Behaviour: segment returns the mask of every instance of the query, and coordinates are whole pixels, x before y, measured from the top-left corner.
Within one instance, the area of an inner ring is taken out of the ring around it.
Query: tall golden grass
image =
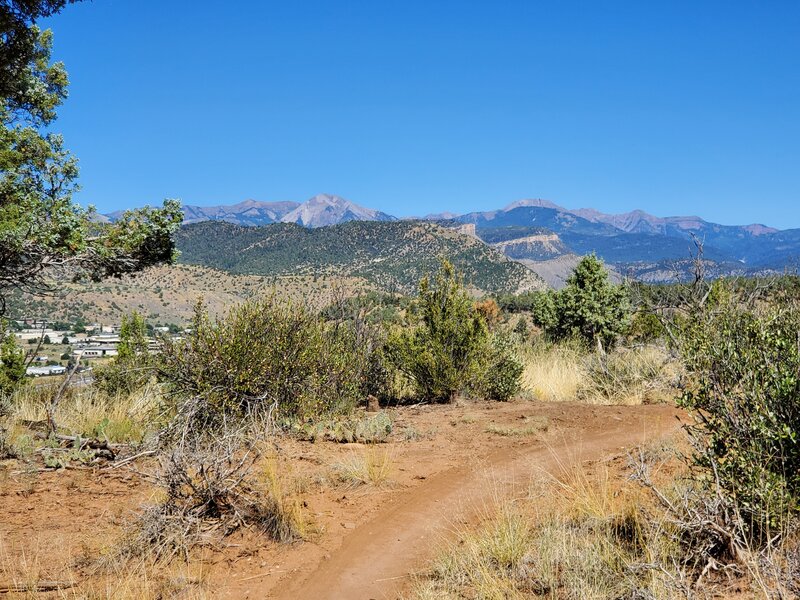
[[[554,402],[574,401],[597,404],[633,405],[666,401],[675,397],[675,387],[681,375],[680,363],[662,346],[649,345],[632,348],[616,348],[604,356],[586,350],[578,344],[571,342],[552,343],[538,342],[521,350],[520,354],[524,364],[522,387],[533,399]]]
[[[565,343],[550,345],[543,342],[539,342],[533,345],[524,347],[520,352],[520,357],[523,362],[522,388],[530,393],[535,400],[556,402],[575,401],[587,377],[584,361],[585,353],[577,344]]]

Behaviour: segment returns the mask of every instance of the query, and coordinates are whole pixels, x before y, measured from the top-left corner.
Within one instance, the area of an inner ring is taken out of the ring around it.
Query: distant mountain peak
[[[543,199],[522,199],[511,203],[504,208],[503,211],[510,211],[520,207],[548,208],[556,210],[567,211],[564,208],[550,201]]]
[[[333,194],[322,193],[314,196],[305,202],[306,205],[321,205],[332,206],[353,204],[351,202],[337,195]]]
[[[368,221],[391,221],[397,219],[385,213],[358,205],[342,197],[331,194],[317,194],[291,211],[284,215],[281,221],[295,223],[308,227],[321,227],[355,220]]]
[[[459,213],[456,213],[448,211],[437,213],[431,213],[424,216],[421,220],[450,220],[455,218],[459,216]]]
[[[760,224],[749,224],[751,225],[744,226],[743,229],[752,235],[757,236],[766,235],[779,232],[781,230]]]

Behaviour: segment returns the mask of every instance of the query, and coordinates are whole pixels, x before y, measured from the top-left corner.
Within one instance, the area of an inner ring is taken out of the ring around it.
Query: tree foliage
[[[78,188],[78,160],[66,149],[63,137],[49,130],[57,115],[57,109],[67,97],[68,77],[63,63],[51,63],[52,33],[38,29],[36,19],[56,13],[67,4],[66,0],[6,0],[0,4],[0,25],[3,29],[0,39],[0,76],[0,299],[4,307],[6,295],[12,287],[37,292],[45,290],[44,275],[50,269],[61,269],[74,278],[86,277],[96,280],[138,271],[148,266],[173,260],[175,253],[172,235],[182,220],[180,202],[168,199],[160,209],[146,208],[128,212],[115,223],[103,223],[92,208],[85,209],[72,201]]]
[[[624,286],[613,284],[609,279],[609,275],[601,260],[592,254],[582,259],[568,279],[566,287],[553,295],[553,312],[544,323],[545,329],[556,338],[576,337],[591,345],[611,346],[626,329],[629,322],[629,303]]]
[[[435,401],[451,401],[459,390],[463,389],[477,367],[477,359],[488,335],[485,323],[476,310],[452,264],[445,260],[431,283],[429,277],[423,277],[419,285],[419,295],[415,305],[418,324],[413,330],[396,333],[389,340],[389,352],[394,364],[411,379],[415,386],[417,395],[422,398]]]
[[[122,316],[120,331],[120,342],[118,346],[118,355],[108,364],[95,368],[95,380],[98,387],[110,394],[131,393],[142,387],[152,378],[155,366],[154,359],[149,350],[146,324],[143,316],[136,311]]]
[[[5,395],[10,393],[24,381],[26,372],[25,357],[24,353],[17,344],[13,333],[6,327],[5,323],[0,323],[0,355],[0,394]]]
[[[37,20],[57,13],[69,3],[77,0],[0,0],[0,30],[3,34],[0,40],[0,96],[13,99],[17,105],[25,105],[36,91],[26,85],[28,73],[31,64],[42,56],[35,24]]]
[[[118,358],[121,360],[131,360],[148,354],[147,326],[144,318],[138,311],[134,311],[129,314],[123,316],[120,328],[120,342],[118,346]]]
[[[432,281],[427,276],[420,281],[419,294],[412,308],[415,321],[412,328],[393,333],[387,344],[387,352],[393,364],[413,382],[418,398],[435,401],[451,401],[459,391],[467,390],[496,400],[506,400],[518,390],[522,367],[509,346],[498,334],[490,335],[484,315],[487,304],[474,304],[466,292],[461,279],[452,264],[445,260]],[[490,310],[492,316],[497,316],[495,310]]]

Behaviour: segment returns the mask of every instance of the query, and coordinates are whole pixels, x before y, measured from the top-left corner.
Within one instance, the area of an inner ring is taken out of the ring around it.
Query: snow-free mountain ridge
[[[532,268],[538,262],[595,252],[620,273],[645,279],[664,280],[666,273],[675,273],[675,265],[687,260],[695,248],[696,239],[704,244],[704,257],[713,265],[712,272],[718,274],[753,274],[782,271],[800,264],[800,229],[782,231],[760,224],[737,226],[720,225],[695,216],[658,217],[640,210],[619,214],[607,214],[592,208],[568,209],[544,199],[523,199],[511,203],[500,209],[459,214],[443,213],[429,215],[421,220],[433,221],[474,237]],[[205,207],[184,205],[185,222],[222,221],[242,226],[261,226],[276,223],[292,223],[313,229],[341,224],[352,221],[396,221],[396,217],[331,194],[319,194],[301,203],[289,201],[275,202],[244,201],[237,204]],[[106,215],[113,220],[118,214]]]

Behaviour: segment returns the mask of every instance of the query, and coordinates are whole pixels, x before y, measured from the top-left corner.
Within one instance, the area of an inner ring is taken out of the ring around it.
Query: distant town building
[[[50,366],[46,366],[28,367],[26,370],[26,375],[34,377],[46,376],[61,375],[66,374],[66,367],[58,365],[52,365]]]
[[[103,333],[90,336],[87,338],[87,342],[92,343],[97,343],[105,345],[112,345],[119,344],[121,340],[119,334],[107,334]]]
[[[118,355],[118,350],[116,346],[110,345],[98,346],[87,346],[79,350],[74,351],[72,354],[73,358],[78,359],[86,359],[108,357],[113,357]]]
[[[43,339],[46,335],[52,342],[56,342],[62,340],[64,336],[71,332],[63,331],[59,331],[48,328],[43,329],[25,329],[15,332],[15,336],[18,341],[26,341]]]

